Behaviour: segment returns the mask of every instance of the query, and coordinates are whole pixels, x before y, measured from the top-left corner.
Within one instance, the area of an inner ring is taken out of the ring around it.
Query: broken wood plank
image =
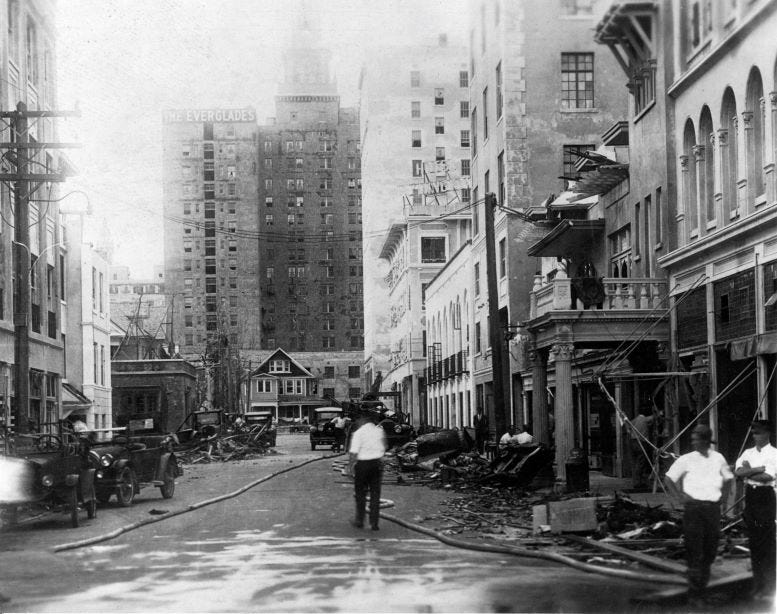
[[[660,570],[668,571],[674,573],[683,574],[687,573],[687,566],[685,565],[650,555],[615,546],[608,542],[602,542],[574,535],[563,535],[563,538],[585,546],[596,548],[624,556]]]

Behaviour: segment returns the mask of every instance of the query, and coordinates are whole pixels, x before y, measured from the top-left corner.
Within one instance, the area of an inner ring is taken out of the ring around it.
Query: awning
[[[589,170],[582,174],[581,178],[575,183],[575,191],[584,195],[605,194],[620,183],[629,177],[629,168],[628,164],[613,164],[609,165],[600,165],[594,170]]]
[[[74,386],[68,383],[62,383],[62,400],[63,412],[61,418],[65,418],[75,411],[86,411],[92,408],[92,401],[82,393]]]
[[[742,360],[753,357],[757,355],[770,354],[777,354],[777,332],[771,332],[758,335],[754,335],[744,338],[732,341],[728,345],[731,361]]]
[[[554,229],[539,241],[530,247],[528,251],[529,256],[551,257],[556,256],[569,257],[573,255],[589,252],[592,244],[601,240],[605,224],[604,220],[573,220],[567,219],[558,224]]]

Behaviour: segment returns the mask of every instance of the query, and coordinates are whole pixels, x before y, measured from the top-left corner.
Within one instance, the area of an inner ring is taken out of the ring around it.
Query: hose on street
[[[381,513],[381,518],[395,523],[406,528],[434,538],[441,542],[458,548],[541,559],[561,563],[585,572],[594,573],[643,582],[684,585],[688,583],[686,579],[680,576],[669,574],[655,574],[604,567],[581,562],[567,556],[557,553],[526,549],[508,545],[479,543],[450,537],[433,530],[385,513]]]
[[[128,532],[150,524],[162,521],[178,515],[193,511],[219,502],[233,498],[262,483],[280,475],[297,469],[314,462],[335,458],[341,454],[332,454],[310,459],[267,475],[247,484],[235,491],[193,504],[181,509],[172,511],[126,525],[110,532],[83,540],[58,545],[53,548],[53,552],[59,552],[81,548],[110,540]]]

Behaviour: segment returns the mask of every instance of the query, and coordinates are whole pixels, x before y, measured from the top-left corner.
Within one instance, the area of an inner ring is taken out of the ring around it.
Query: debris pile
[[[265,423],[248,428],[223,432],[210,432],[193,436],[188,442],[179,444],[175,448],[176,455],[183,462],[189,464],[204,462],[223,462],[248,458],[270,452],[274,443],[269,432],[269,424]]]

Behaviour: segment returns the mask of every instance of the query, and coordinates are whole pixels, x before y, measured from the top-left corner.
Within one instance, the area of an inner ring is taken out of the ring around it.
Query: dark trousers
[[[363,525],[365,514],[367,490],[370,494],[370,511],[369,515],[370,525],[374,527],[378,525],[380,509],[380,501],[382,474],[382,463],[380,459],[362,460],[356,462],[354,479],[356,506],[355,522]]]
[[[475,447],[478,453],[483,454],[485,450],[485,445],[488,438],[488,431],[479,431],[475,430]]]
[[[775,564],[775,513],[776,509],[774,489],[768,486],[762,487],[754,487],[747,485],[745,489],[745,509],[743,515],[747,532],[751,559],[753,578],[753,588],[754,592],[765,591],[771,593],[775,592],[775,577],[776,573]]]
[[[689,596],[694,597],[702,596],[709,580],[711,565],[716,557],[720,530],[720,502],[692,501],[685,503],[683,519],[683,529],[687,559],[688,571]]]
[[[345,447],[346,437],[345,429],[339,428],[334,428],[335,444],[340,450],[344,450]]]

